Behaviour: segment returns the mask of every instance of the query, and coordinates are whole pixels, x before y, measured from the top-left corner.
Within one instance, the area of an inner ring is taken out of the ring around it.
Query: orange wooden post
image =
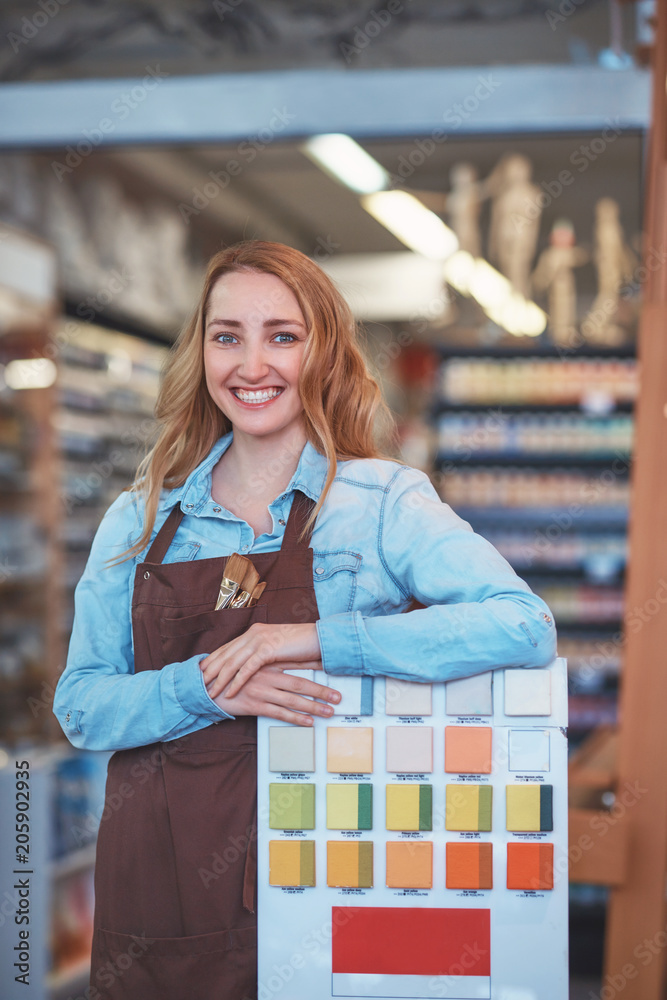
[[[622,996],[624,1000],[663,1000],[667,995],[667,558],[667,24],[667,0],[658,0],[658,21],[653,59],[653,113],[650,140],[643,262],[647,270],[639,335],[640,397],[637,404],[629,539],[630,559],[626,589],[625,657],[620,700],[619,775],[617,803],[625,790],[632,801],[625,811],[628,846],[623,883],[610,890],[602,998]]]

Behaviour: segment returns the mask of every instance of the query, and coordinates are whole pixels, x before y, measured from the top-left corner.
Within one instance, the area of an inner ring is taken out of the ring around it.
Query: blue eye
[[[220,343],[230,343],[237,340],[232,334],[226,333],[221,333],[214,338]],[[228,338],[230,339],[223,339]]]
[[[295,341],[297,339],[293,334],[285,332],[286,333],[281,333],[277,334],[275,339],[278,340],[277,338],[286,337],[290,339],[287,341],[277,341],[283,343],[287,342],[287,343]]]

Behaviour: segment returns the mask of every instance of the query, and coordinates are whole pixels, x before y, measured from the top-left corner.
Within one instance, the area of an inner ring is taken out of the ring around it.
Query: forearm
[[[509,597],[494,597],[482,602],[436,605],[402,614],[367,617],[359,611],[330,616],[317,622],[324,669],[331,674],[385,675],[407,680],[444,681],[502,667],[544,667],[556,657],[556,635],[549,609],[537,595],[528,593]]]
[[[167,665],[160,670],[143,671],[137,674],[118,672],[100,663],[88,666],[69,663],[56,688],[53,710],[70,742],[77,748],[95,750],[117,750],[146,745],[161,740],[172,740],[229,717],[207,694],[199,663],[203,655],[196,655],[185,661]]]

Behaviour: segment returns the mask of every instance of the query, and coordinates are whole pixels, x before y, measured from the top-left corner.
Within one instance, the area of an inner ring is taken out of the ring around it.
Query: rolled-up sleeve
[[[105,564],[134,543],[142,530],[138,505],[133,494],[124,491],[108,509],[96,533],[84,572],[75,590],[75,614],[66,665],[55,690],[53,710],[68,739],[76,747],[97,750],[117,750],[146,745],[159,740],[172,740],[231,717],[216,705],[207,692],[199,663],[206,654],[198,654],[184,661],[167,664],[160,670],[145,670],[135,674],[130,610],[135,560],[131,558],[112,566]]]
[[[366,616],[359,610],[321,619],[318,628],[324,668],[332,674],[386,675],[408,680],[434,681],[453,679],[501,667],[544,667],[556,657],[556,629],[549,607],[523,582],[497,550],[441,501],[426,474],[404,466],[394,476],[383,498],[378,543],[380,561],[395,592],[398,607],[414,598],[426,607],[398,614]]]

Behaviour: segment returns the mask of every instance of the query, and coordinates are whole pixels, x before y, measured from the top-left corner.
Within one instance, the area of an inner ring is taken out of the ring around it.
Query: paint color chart
[[[334,716],[304,728],[258,719],[258,852],[259,1000],[326,1000],[330,998],[447,998],[451,1000],[566,1000],[568,993],[567,944],[567,677],[565,660],[557,659],[546,669],[502,669],[444,683],[422,684],[393,679],[313,675],[344,694]]]

